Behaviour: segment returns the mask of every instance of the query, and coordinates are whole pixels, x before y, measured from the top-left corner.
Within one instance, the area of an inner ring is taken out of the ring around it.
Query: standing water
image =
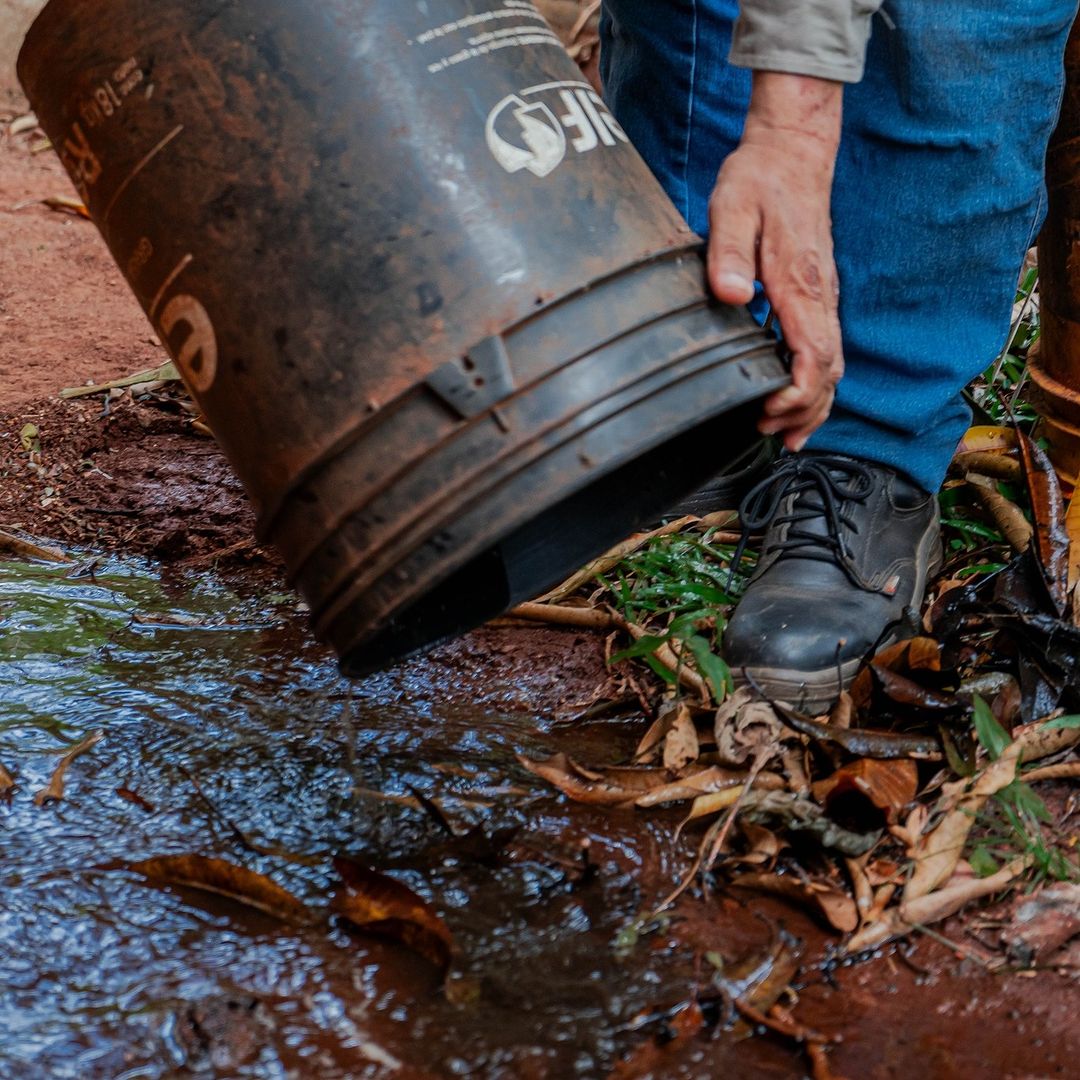
[[[351,685],[340,678],[331,657],[308,643],[293,596],[256,596],[202,576],[162,575],[147,563],[109,561],[81,578],[64,568],[0,564],[0,760],[17,782],[0,807],[4,908],[0,920],[0,1075],[21,1078],[163,1077],[602,1076],[642,1038],[634,1018],[687,996],[695,978],[691,951],[672,952],[663,932],[636,943],[627,929],[686,863],[669,854],[671,820],[568,804],[516,764],[515,750],[542,757],[554,747],[592,759],[624,752],[634,739],[622,724],[555,726],[530,710],[529,667],[510,673],[453,650]],[[327,907],[336,881],[330,858],[340,853],[387,871],[431,901],[452,930],[461,955],[444,988],[428,963],[396,943],[352,934],[330,921],[297,930],[225,898],[148,883],[127,865],[151,857],[189,854],[216,856],[266,874],[318,909]],[[496,844],[454,842],[417,804],[413,791],[436,798],[458,832],[516,827],[512,858]],[[34,803],[62,753],[99,728],[104,738],[71,763],[60,802]],[[763,1043],[734,1043],[720,1057],[792,1068],[794,1051]],[[586,844],[593,871],[577,872]]]

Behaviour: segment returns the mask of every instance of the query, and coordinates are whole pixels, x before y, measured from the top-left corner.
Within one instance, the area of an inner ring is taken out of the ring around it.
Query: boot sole
[[[732,670],[735,686],[750,685],[751,677],[768,699],[782,702],[802,712],[817,716],[826,712],[836,700],[842,690],[847,689],[863,662],[861,656],[837,665],[811,672],[798,671],[793,669],[748,667]],[[921,542],[917,565],[925,565],[925,570],[917,576],[915,588],[907,606],[913,605],[917,598],[921,606],[929,582],[940,570],[944,564],[944,555],[941,545],[940,526],[926,532]],[[900,639],[898,631],[881,640],[879,647],[884,647]],[[930,552],[924,550],[929,542]]]

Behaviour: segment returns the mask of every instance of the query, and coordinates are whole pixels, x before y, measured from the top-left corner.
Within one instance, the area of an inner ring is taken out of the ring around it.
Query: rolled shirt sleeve
[[[872,17],[884,0],[740,0],[740,14],[736,24],[729,59],[734,65],[756,69],[806,75],[844,82],[858,82],[862,77]]]

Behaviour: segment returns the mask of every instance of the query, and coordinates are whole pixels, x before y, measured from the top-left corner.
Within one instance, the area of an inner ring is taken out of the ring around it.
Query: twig
[[[64,796],[64,777],[68,768],[77,757],[94,747],[104,737],[105,731],[100,729],[93,732],[67,751],[59,761],[47,786],[36,793],[33,798],[34,803],[39,806],[43,806],[48,803],[62,800]]]
[[[1080,762],[1066,762],[1047,766],[1022,774],[1022,779],[1029,783],[1045,780],[1060,779],[1070,779],[1080,777]]]

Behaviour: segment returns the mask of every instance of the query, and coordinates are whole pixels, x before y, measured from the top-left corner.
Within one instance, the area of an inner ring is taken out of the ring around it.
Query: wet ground
[[[798,912],[750,895],[689,896],[654,932],[634,938],[634,922],[666,893],[693,853],[693,840],[673,841],[675,818],[569,804],[516,765],[514,750],[540,755],[556,747],[593,761],[625,753],[641,730],[640,716],[577,724],[566,719],[606,679],[597,640],[542,630],[491,631],[350,687],[323,652],[309,644],[291,596],[224,587],[210,579],[128,560],[99,565],[95,580],[70,578],[71,569],[7,563],[0,568],[0,759],[18,780],[0,811],[0,854],[6,898],[0,933],[5,975],[0,993],[0,1075],[33,1078],[224,1076],[364,1077],[368,1076],[603,1077],[628,1057],[633,1076],[805,1075],[800,1048],[770,1036],[750,1039],[718,1018],[691,1038],[666,1043],[665,1024],[642,1019],[715,989],[707,951],[745,968],[770,954],[783,927],[801,957],[799,1019],[845,1039],[830,1052],[836,1076],[1069,1076],[1075,1052],[1075,983],[1048,971],[1031,978],[989,976],[930,942],[859,967],[831,970],[828,938]],[[328,904],[334,881],[330,855],[342,852],[390,872],[432,901],[455,935],[461,956],[444,992],[429,965],[401,946],[324,927],[294,930],[231,902],[188,891],[153,887],[122,865],[148,856],[214,854],[265,873],[317,907]],[[437,800],[456,828],[519,826],[511,852],[452,842],[411,799],[412,789]],[[63,802],[35,805],[60,752],[96,728],[106,737],[70,767]],[[229,823],[279,855],[258,855],[236,838]],[[580,874],[582,846],[588,844],[589,876]],[[559,661],[571,680],[558,694]]]

